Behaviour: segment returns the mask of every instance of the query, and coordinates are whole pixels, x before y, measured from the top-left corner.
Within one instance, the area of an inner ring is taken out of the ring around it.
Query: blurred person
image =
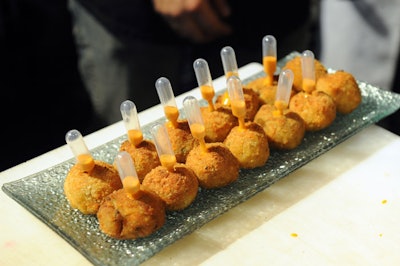
[[[139,112],[159,103],[154,83],[159,77],[164,76],[169,79],[176,96],[197,86],[192,64],[198,58],[204,58],[208,62],[212,77],[216,78],[224,74],[219,52],[225,45],[234,48],[239,68],[249,63],[262,61],[262,49],[261,40],[266,34],[274,35],[277,40],[278,59],[295,50],[314,49],[312,35],[314,27],[312,12],[312,0],[288,2],[282,1],[257,1],[197,0],[69,0],[69,6],[73,19],[73,30],[79,56],[79,67],[87,87],[91,94],[96,112],[110,124],[120,120],[119,104],[126,99],[134,100]],[[288,6],[296,12],[287,14]]]
[[[70,15],[67,9],[66,0],[47,1],[43,0],[1,0],[0,6],[0,87],[2,92],[1,117],[2,128],[1,133],[1,151],[0,172],[65,144],[65,135],[68,130],[75,128],[81,131],[85,135],[106,125],[98,120],[94,114],[90,98],[83,84],[77,68],[77,57],[72,36]]]
[[[400,0],[360,0],[354,1],[322,0],[320,6],[321,59],[322,63],[334,69],[343,69],[353,74],[358,80],[366,82],[382,89],[400,93],[400,10]],[[380,125],[395,133],[400,135],[400,111],[397,112],[379,122]]]

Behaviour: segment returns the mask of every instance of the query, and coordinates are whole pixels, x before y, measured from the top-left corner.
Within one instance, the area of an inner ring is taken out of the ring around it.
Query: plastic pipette
[[[276,114],[275,112],[273,113],[277,115],[281,115],[283,114],[283,110],[287,108],[289,104],[290,96],[291,94],[294,75],[291,69],[286,69],[281,72],[279,76],[276,95],[274,105],[277,110]]]
[[[235,52],[233,48],[229,46],[226,46],[221,49],[220,54],[222,62],[225,75],[227,79],[231,76],[233,75],[239,77],[237,64]]]
[[[173,126],[176,127],[178,126],[179,111],[176,104],[175,98],[170,81],[166,78],[165,77],[161,77],[159,78],[158,78],[155,84],[156,89],[161,103],[163,105],[164,111],[166,117]]]
[[[138,178],[136,170],[132,159],[129,153],[125,151],[120,151],[117,155],[115,159],[115,164],[117,167],[117,169],[123,185],[123,187],[128,193],[135,194],[140,188],[140,182]]]
[[[74,129],[67,132],[65,138],[66,142],[70,148],[75,157],[77,165],[81,168],[82,171],[89,172],[93,169],[95,165],[94,160],[87,147],[80,132],[78,130]]]
[[[274,74],[276,70],[277,60],[277,49],[276,40],[274,36],[270,35],[267,35],[263,37],[262,42],[263,62],[264,72],[266,73],[267,79],[267,85],[273,85],[273,80]]]
[[[208,104],[210,111],[213,111],[214,109],[213,99],[215,95],[215,93],[209,68],[207,61],[201,58],[194,60],[193,66],[196,77],[203,99],[205,99],[208,103]]]
[[[205,128],[200,109],[198,102],[196,98],[192,96],[188,96],[184,98],[183,103],[184,108],[186,116],[187,117],[191,132],[194,138],[198,140],[200,144],[203,151],[206,152],[207,150],[204,138],[205,138]]]
[[[227,83],[227,87],[228,91],[233,115],[237,117],[239,122],[239,127],[243,129],[245,128],[246,105],[245,103],[241,81],[237,76],[232,76],[228,78]]]
[[[175,164],[176,164],[176,157],[173,150],[169,137],[167,129],[164,124],[161,124],[157,123],[150,130],[152,135],[161,164],[163,166],[172,172]]]
[[[314,56],[313,52],[309,50],[305,50],[302,54],[301,63],[302,61],[302,87],[304,91],[309,93],[313,91],[315,88],[315,67]]]
[[[128,139],[135,147],[143,141],[143,134],[141,130],[140,125],[137,114],[137,110],[136,106],[132,101],[128,100],[125,101],[120,104],[120,110],[125,128],[126,128]]]

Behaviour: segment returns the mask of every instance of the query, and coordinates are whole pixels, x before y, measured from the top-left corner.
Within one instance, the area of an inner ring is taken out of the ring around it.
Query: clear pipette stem
[[[215,92],[213,87],[212,80],[209,68],[207,61],[201,58],[194,60],[193,66],[196,77],[203,99],[205,99],[208,103],[209,109],[210,111],[214,111],[214,106],[213,99],[215,95]]]
[[[192,96],[188,96],[183,100],[183,104],[186,116],[187,117],[191,132],[192,136],[199,141],[199,143],[203,152],[207,152],[207,149],[205,141],[205,128],[203,120],[201,115],[200,108],[198,102],[196,98]]]
[[[136,147],[138,145],[143,141],[143,135],[140,126],[138,118],[136,106],[132,101],[129,100],[123,101],[120,106],[120,110],[125,127],[127,132],[128,138],[128,139],[132,145]]]
[[[267,86],[268,85],[270,86],[273,85],[273,81],[274,73],[276,72],[277,58],[277,49],[276,40],[274,36],[270,35],[265,35],[262,41],[263,61],[264,72],[266,73]]]
[[[174,167],[176,163],[176,157],[173,150],[169,137],[168,132],[164,124],[155,124],[151,129],[151,133],[153,137],[157,152],[162,166],[169,170],[168,171],[172,172],[174,171]]]
[[[128,193],[133,194],[140,190],[140,182],[138,178],[136,170],[132,158],[129,153],[125,151],[120,151],[117,155],[115,159],[115,164],[117,167],[117,169],[123,185],[123,187]]]
[[[160,101],[164,109],[164,112],[166,117],[171,124],[172,126],[177,127],[178,125],[179,111],[176,104],[175,98],[170,81],[166,78],[165,77],[161,77],[156,81],[155,85]]]
[[[82,171],[87,172],[91,172],[95,165],[95,164],[94,160],[89,151],[85,143],[81,134],[78,130],[73,129],[73,130],[68,131],[65,137],[65,139],[67,143],[74,155],[76,160],[76,164],[79,166]]]

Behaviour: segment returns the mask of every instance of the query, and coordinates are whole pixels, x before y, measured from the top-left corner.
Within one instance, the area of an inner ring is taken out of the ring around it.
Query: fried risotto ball
[[[134,163],[137,174],[140,182],[142,182],[146,174],[156,167],[161,165],[155,145],[152,141],[147,140],[143,140],[141,143],[136,146],[132,144],[128,139],[122,143],[120,147],[120,151],[125,151],[129,153]]]
[[[323,92],[314,90],[312,93],[300,92],[295,95],[290,99],[289,104],[289,109],[294,112],[295,112],[301,116],[305,123],[306,131],[317,131],[325,128],[332,124],[336,117],[336,105],[333,100],[330,96]]]
[[[144,179],[141,186],[143,190],[148,190],[158,195],[166,204],[167,211],[177,211],[182,210],[189,206],[195,199],[198,193],[199,183],[195,173],[188,167],[184,164],[177,163],[174,167],[173,171],[169,171],[165,166],[158,166],[149,172]]]
[[[205,136],[204,138],[206,142],[223,142],[226,137],[229,133],[233,127],[238,125],[238,121],[236,117],[232,113],[231,109],[226,106],[222,106],[216,107],[212,112],[208,107],[202,106],[200,109],[202,115],[203,121],[205,128]]]
[[[255,118],[254,117],[260,106],[260,101],[259,94],[255,91],[252,89],[248,87],[243,87],[243,94],[246,106],[246,113],[245,120],[247,121],[251,121]],[[217,96],[215,104],[217,106],[226,106],[230,107],[229,97],[227,93],[225,93]]]
[[[206,143],[207,151],[203,151],[200,145],[191,150],[187,158],[186,165],[194,171],[199,181],[200,187],[207,189],[220,188],[236,181],[239,175],[239,162],[229,149],[222,143],[217,142],[213,143]]]
[[[122,183],[117,170],[112,165],[102,161],[94,160],[95,166],[90,172],[82,171],[79,165],[72,166],[67,175],[64,182],[64,193],[72,208],[77,209],[84,214],[96,214],[102,201],[106,196],[114,191],[122,188]]]
[[[158,196],[150,191],[140,190],[135,193],[129,193],[124,189],[120,189],[110,194],[106,197],[100,206],[97,215],[100,230],[109,236],[118,239],[136,239],[148,236],[155,232],[165,224],[166,216],[165,202]]]
[[[170,141],[178,163],[185,163],[187,155],[194,146],[198,145],[198,141],[192,136],[189,125],[187,120],[179,120],[176,128],[171,123],[167,122],[166,126]]]
[[[277,83],[275,80],[272,85],[268,84],[268,77],[264,76],[251,81],[245,85],[247,87],[252,89],[259,94],[260,105],[267,104],[265,103],[273,104],[275,100],[275,98],[277,87]]]
[[[249,121],[245,123],[245,129],[243,129],[238,126],[234,127],[225,139],[224,143],[232,153],[238,160],[241,168],[249,169],[262,166],[266,163],[268,159],[270,154],[267,136],[261,126],[254,122]]]
[[[361,91],[358,85],[356,80],[352,74],[343,70],[340,70],[333,73],[329,73],[323,76],[317,81],[316,86],[316,90],[324,92],[332,97],[335,103],[336,103],[337,111],[342,114],[348,114],[355,110],[359,105],[361,103],[362,99]]]
[[[304,137],[305,133],[305,123],[303,119],[296,113],[287,109],[283,111],[283,114],[273,114],[276,109],[273,105],[266,104],[261,106],[254,119],[254,122],[260,125],[264,130],[267,136],[269,145],[272,148],[277,149],[288,150],[293,149],[300,145]]]
[[[293,84],[293,89],[297,92],[303,91],[302,90],[302,69],[301,56],[297,56],[292,59],[288,61],[282,69],[283,70],[287,69],[291,69],[292,70],[294,75]],[[318,81],[318,79],[326,74],[327,74],[327,70],[325,66],[318,60],[314,58],[315,66],[315,80]]]
[[[258,93],[259,96],[260,106],[264,104],[274,104],[276,98],[277,86],[277,82],[275,82],[271,85],[267,85],[267,79],[266,77],[262,77],[260,78],[256,78],[258,79],[252,81],[246,85],[247,87],[251,88]],[[291,90],[291,96],[293,96],[296,92],[297,91]]]

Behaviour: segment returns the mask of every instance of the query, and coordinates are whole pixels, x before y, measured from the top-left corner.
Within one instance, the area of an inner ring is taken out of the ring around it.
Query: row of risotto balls
[[[332,125],[337,113],[347,114],[356,109],[362,100],[361,92],[355,79],[350,73],[341,70],[331,73],[317,59],[311,58],[314,77],[310,85],[309,78],[303,75],[304,53],[288,61],[279,75],[271,75],[264,61],[265,75],[242,85],[238,73],[227,73],[227,92],[216,96],[210,78],[207,62],[199,58],[194,64],[199,71],[197,75],[201,92],[207,104],[200,105],[194,97],[186,97],[183,104],[186,118],[181,118],[175,104],[169,105],[174,100],[171,86],[167,78],[160,78],[155,84],[164,108],[166,122],[153,126],[152,131],[153,139],[145,139],[140,128],[135,105],[130,99],[121,103],[121,112],[127,131],[127,139],[121,143],[113,165],[93,158],[87,148],[78,130],[72,130],[67,133],[66,140],[75,156],[76,162],[70,169],[64,181],[64,193],[71,207],[84,214],[97,216],[100,230],[111,237],[119,239],[135,239],[148,236],[163,226],[168,212],[183,210],[192,204],[202,189],[217,189],[233,183],[239,178],[239,169],[249,169],[265,165],[270,155],[270,149],[287,150],[296,148],[302,141],[306,131],[317,131]],[[282,90],[286,90],[287,98],[278,98],[277,94],[282,95]]]

